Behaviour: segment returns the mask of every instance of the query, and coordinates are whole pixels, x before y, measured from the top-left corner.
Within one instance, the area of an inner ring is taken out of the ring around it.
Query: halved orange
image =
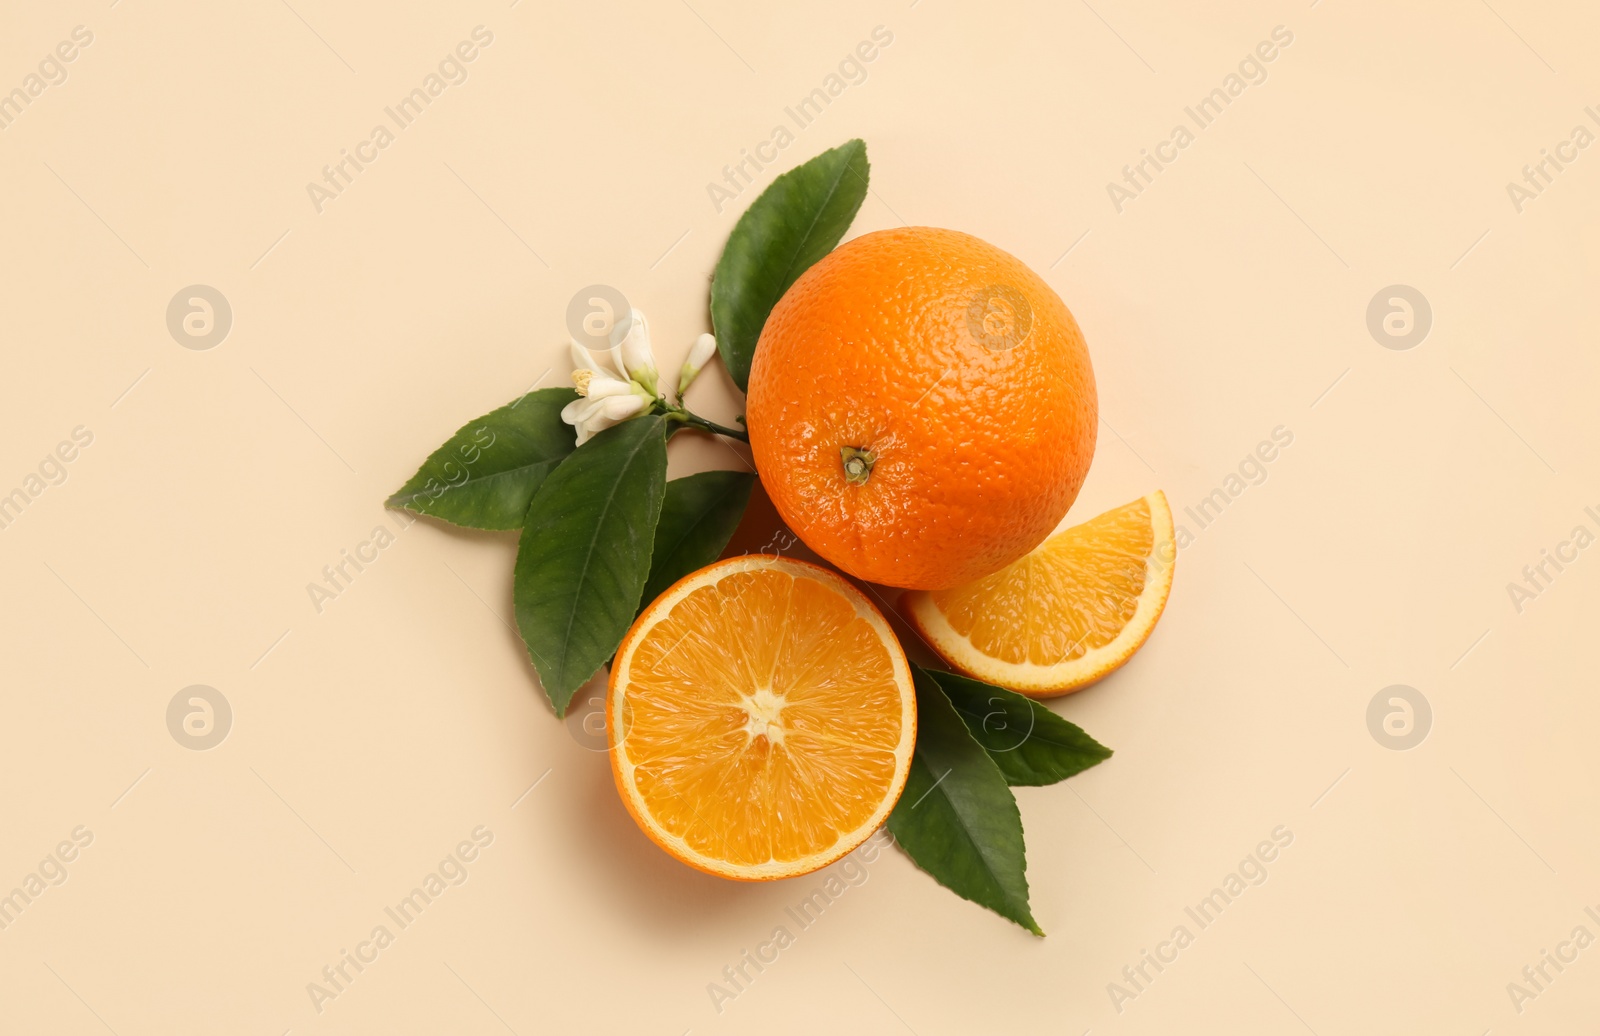
[[[1050,536],[1031,553],[994,574],[951,590],[905,593],[900,608],[920,634],[950,665],[970,676],[1038,697],[1057,696],[1086,686],[1122,666],[1147,639],[1164,609],[1171,586],[1176,551],[1172,516],[1163,492],[1158,491]]]
[[[612,663],[606,719],[613,773],[624,804],[645,834],[675,858],[704,871],[735,880],[766,880],[807,874],[844,856],[883,824],[905,786],[916,737],[915,697],[908,663],[886,620],[867,598],[839,575],[810,564],[774,556],[750,555],[723,560],[686,577],[664,592],[637,618]]]

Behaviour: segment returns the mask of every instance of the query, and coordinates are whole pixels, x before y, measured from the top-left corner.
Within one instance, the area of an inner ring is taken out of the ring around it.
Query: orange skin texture
[[[1073,502],[1087,474],[1097,436],[1097,396],[1087,347],[1071,312],[1052,289],[1017,258],[968,234],[920,227],[872,232],[841,245],[802,275],[775,306],[760,336],[749,380],[746,421],[761,481],[786,524],[820,556],[861,580],[910,589],[946,589],[989,575],[1028,553],[1053,531]],[[875,459],[864,484],[847,481],[841,447],[870,450]]]

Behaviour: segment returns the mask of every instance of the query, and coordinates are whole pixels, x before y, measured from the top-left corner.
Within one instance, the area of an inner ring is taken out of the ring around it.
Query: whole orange
[[[863,580],[913,589],[946,589],[989,575],[1026,554],[1050,534],[1070,507],[1087,473],[1096,439],[1097,399],[1087,347],[1070,311],[1050,287],[1017,258],[968,234],[921,227],[873,232],[843,244],[807,270],[777,303],[760,334],[749,379],[746,420],[760,478],[783,520],[812,549],[847,573]]]

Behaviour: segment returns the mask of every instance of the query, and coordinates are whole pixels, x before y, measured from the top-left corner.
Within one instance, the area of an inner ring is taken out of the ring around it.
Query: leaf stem
[[[727,427],[695,414],[678,404],[670,404],[663,401],[659,405],[663,414],[669,419],[695,429],[736,439],[745,443],[749,442],[748,434],[743,430]]]

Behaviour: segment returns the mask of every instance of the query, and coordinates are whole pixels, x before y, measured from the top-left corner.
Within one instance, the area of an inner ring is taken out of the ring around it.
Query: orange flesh
[[[953,629],[984,655],[1009,663],[1047,665],[1073,660],[1114,640],[1133,617],[1144,589],[1154,534],[1148,502],[1141,499],[1052,536],[1033,553],[990,576],[958,588],[934,592],[930,595]]]
[[[622,752],[632,767],[632,780],[654,825],[698,854],[739,867],[803,859],[824,852],[867,822],[883,803],[895,779],[903,704],[891,655],[875,629],[841,593],[817,580],[770,569],[735,573],[692,591],[642,635],[632,654],[622,708]]]

